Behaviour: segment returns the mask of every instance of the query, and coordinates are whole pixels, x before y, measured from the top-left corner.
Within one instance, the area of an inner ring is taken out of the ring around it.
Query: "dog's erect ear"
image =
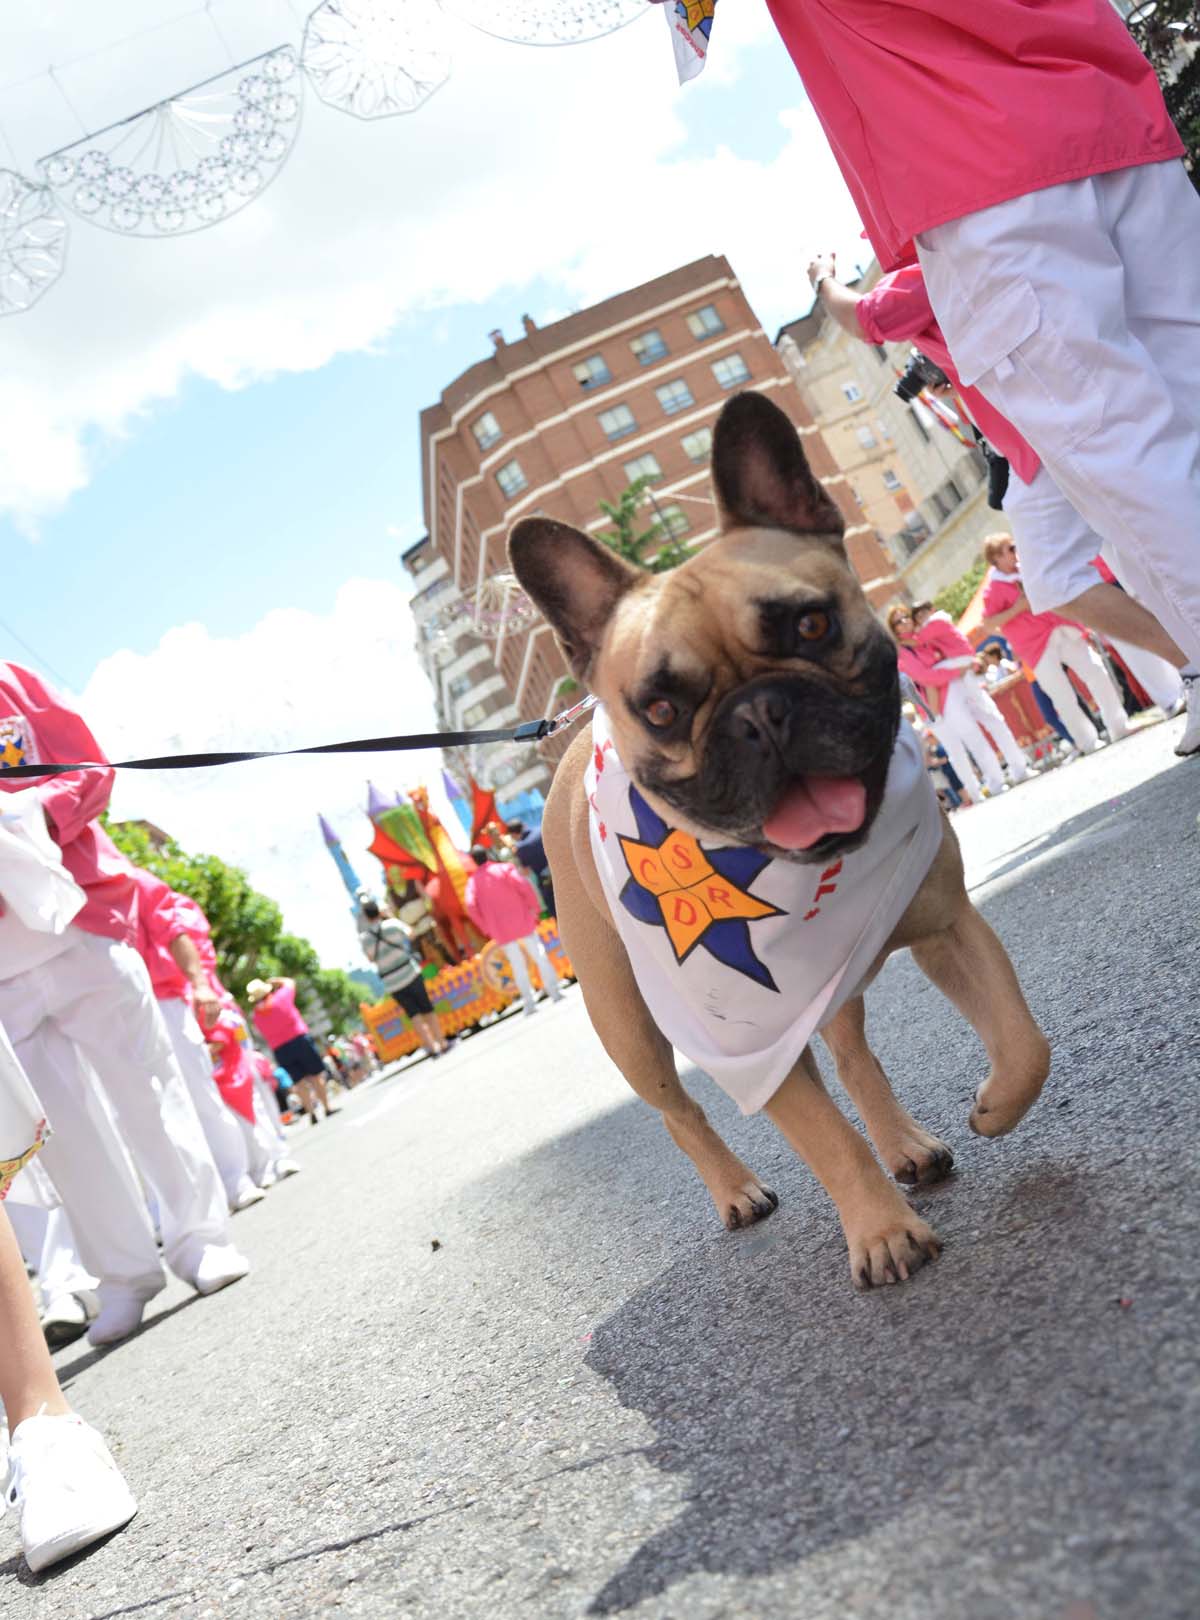
[[[713,484],[723,529],[751,525],[779,528],[803,535],[818,535],[840,546],[845,522],[837,506],[810,471],[795,427],[786,414],[760,393],[748,391],[733,396],[723,407],[715,427],[712,461]]]
[[[517,523],[508,537],[508,559],[521,586],[537,605],[553,629],[572,672],[581,680],[586,679],[605,627],[620,598],[643,575],[607,547],[570,526],[545,518],[526,518]]]

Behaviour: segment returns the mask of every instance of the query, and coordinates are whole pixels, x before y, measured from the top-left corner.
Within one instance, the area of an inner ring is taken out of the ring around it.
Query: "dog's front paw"
[[[1049,1073],[1051,1056],[1049,1044],[1044,1039],[1025,1054],[1015,1055],[1002,1065],[997,1065],[976,1094],[975,1106],[969,1118],[969,1127],[978,1135],[994,1138],[1013,1130],[1039,1097]]]
[[[775,1192],[762,1186],[755,1176],[750,1175],[738,1185],[724,1189],[719,1195],[714,1191],[714,1201],[724,1224],[728,1230],[737,1230],[751,1225],[770,1216],[778,1206],[778,1198]]]
[[[859,1291],[907,1280],[928,1261],[936,1259],[941,1251],[941,1243],[935,1232],[899,1197],[896,1204],[866,1212],[860,1220],[845,1223],[852,1282]]]
[[[894,1178],[905,1186],[925,1186],[943,1179],[952,1172],[954,1164],[953,1153],[946,1143],[916,1126],[893,1142],[887,1144],[881,1155]]]

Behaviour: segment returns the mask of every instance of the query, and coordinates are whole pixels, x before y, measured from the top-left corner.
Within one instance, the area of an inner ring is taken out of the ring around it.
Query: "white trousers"
[[[148,1300],[161,1290],[166,1281],[146,1203],[125,1146],[94,1073],[77,1046],[54,1023],[46,1021],[19,1045],[22,1064],[33,1078],[53,1131],[38,1156],[59,1194],[83,1268],[98,1279],[102,1301],[118,1296]]]
[[[974,802],[977,797],[975,772],[970,765],[972,757],[985,786],[994,794],[1002,789],[1004,780],[996,753],[980,728],[983,724],[1008,763],[1013,782],[1023,781],[1029,774],[1028,761],[1002,714],[979,677],[969,670],[944,689],[941,713],[930,724],[963,784],[966,797]]]
[[[1128,722],[1119,690],[1107,667],[1082,632],[1072,626],[1060,625],[1052,632],[1044,652],[1034,669],[1035,678],[1049,697],[1076,747],[1085,752],[1092,752],[1101,744],[1097,731],[1080,706],[1076,692],[1063,666],[1075,673],[1085,686],[1098,707],[1111,740],[1116,741],[1128,734]]]
[[[78,1292],[97,1290],[99,1280],[83,1265],[65,1209],[61,1205],[48,1209],[8,1202],[5,1206],[26,1263],[36,1272],[44,1307],[55,1299]]]
[[[251,1179],[246,1143],[236,1115],[225,1103],[215,1083],[209,1049],[195,1017],[186,1001],[178,997],[159,1000],[158,1005],[183,1077],[230,1204],[234,1203],[248,1189]]]
[[[94,1132],[76,1082],[52,1107],[38,1064],[35,1039],[45,1028],[56,1029],[79,1048],[99,1077],[133,1161],[158,1202],[166,1262],[184,1279],[191,1280],[205,1246],[229,1243],[228,1203],[163,1023],[145,965],[133,947],[73,928],[71,945],[49,962],[0,983],[0,1017],[46,1109],[56,1136],[86,1154]],[[94,1218],[101,1218],[101,1195],[87,1185],[67,1188],[54,1160],[44,1161],[63,1198],[88,1268],[103,1276],[84,1251],[85,1233]]]
[[[1109,636],[1108,641],[1149,696],[1152,703],[1167,713],[1183,698],[1183,685],[1179,671],[1165,660],[1143,648]]]
[[[935,314],[964,383],[976,386],[1028,439],[1054,482],[1089,526],[1110,545],[1112,566],[1172,634],[1192,661],[1200,659],[1200,245],[1200,201],[1179,161],[1137,166],[1036,191],[920,233],[916,245]],[[1038,575],[1055,572],[1037,563]]]
[[[536,1000],[521,946],[528,948],[537,963],[543,986],[552,1001],[561,1000],[562,993],[557,973],[540,937],[536,931],[524,938],[502,946],[522,999],[526,1011],[530,1012],[536,1009]]]

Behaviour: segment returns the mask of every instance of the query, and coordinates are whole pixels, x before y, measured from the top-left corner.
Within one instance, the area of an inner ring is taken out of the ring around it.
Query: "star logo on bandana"
[[[0,771],[17,767],[25,763],[26,759],[25,741],[22,723],[16,718],[0,719]]]
[[[621,904],[639,921],[665,929],[678,963],[682,964],[699,945],[718,961],[777,993],[778,989],[769,970],[754,952],[748,925],[753,921],[786,913],[746,891],[770,862],[770,858],[744,846],[703,850],[692,835],[670,828],[631,786],[628,799],[638,827],[638,839],[619,835],[619,843],[630,875],[620,894]]]

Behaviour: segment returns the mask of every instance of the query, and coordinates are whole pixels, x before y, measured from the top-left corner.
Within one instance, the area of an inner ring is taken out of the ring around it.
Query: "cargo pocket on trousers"
[[[965,330],[955,338],[952,350],[961,379],[968,386],[982,385],[982,391],[1002,411],[1014,393],[1010,386],[1019,376],[1027,410],[1013,409],[1014,425],[1027,436],[1054,440],[1062,449],[1071,449],[1100,429],[1105,407],[1095,368],[1084,367],[1057,333],[1033,285],[1020,278],[965,318]],[[1048,434],[1037,431],[1048,416]],[[1030,398],[1030,384],[1037,392]]]

